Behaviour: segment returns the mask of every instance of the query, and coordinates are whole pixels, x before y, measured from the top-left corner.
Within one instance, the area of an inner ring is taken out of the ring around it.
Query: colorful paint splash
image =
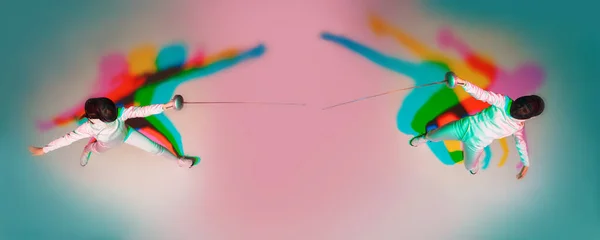
[[[248,50],[243,50],[232,48],[208,56],[201,50],[195,52],[188,57],[187,47],[182,44],[171,44],[159,50],[155,47],[150,45],[140,46],[130,51],[128,55],[120,54],[109,54],[101,59],[99,67],[99,76],[88,98],[103,96],[112,99],[119,107],[140,106],[163,103],[170,101],[177,87],[181,84],[188,81],[206,77],[234,66],[242,62],[262,56],[266,50],[264,45],[260,44]],[[171,121],[163,113],[143,118],[129,119],[127,124],[176,154],[183,155],[184,151],[179,133]],[[86,119],[79,119],[84,113],[84,101],[81,103],[59,114],[50,121],[38,121],[38,130],[43,131],[75,122],[82,123]]]
[[[470,49],[447,28],[442,29],[439,34],[438,44],[445,48],[456,49],[461,55],[461,59],[456,59],[449,57],[444,53],[427,46],[414,39],[399,28],[392,26],[377,15],[371,15],[369,21],[372,31],[379,36],[391,36],[401,45],[408,49],[424,61],[418,62],[412,62],[384,54],[346,37],[326,32],[321,35],[323,39],[337,44],[348,49],[385,68],[413,79],[415,85],[421,85],[441,80],[447,71],[453,71],[463,78],[482,88],[508,95],[513,98],[534,92],[541,84],[544,78],[543,71],[537,65],[530,63],[522,65],[512,74],[498,67],[487,57]],[[403,133],[410,135],[415,135],[438,128],[448,123],[476,113],[490,106],[473,98],[461,88],[450,89],[443,85],[437,85],[424,88],[418,88],[413,90],[406,96],[397,116],[397,128]],[[442,142],[431,142],[427,144],[437,158],[446,165],[453,165],[463,161],[462,144],[458,141],[444,141]],[[508,155],[508,147],[504,138],[500,142],[504,152],[499,166],[503,165]],[[488,167],[492,154],[489,145],[485,150],[483,169]]]

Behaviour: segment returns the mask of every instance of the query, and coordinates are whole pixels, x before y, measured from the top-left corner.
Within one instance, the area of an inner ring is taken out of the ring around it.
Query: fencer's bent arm
[[[514,133],[514,137],[516,145],[516,148],[519,154],[520,158],[520,160],[523,164],[523,166],[528,167],[530,163],[529,160],[527,145],[523,134],[524,128],[521,128],[520,130]]]
[[[459,81],[460,85],[462,86],[464,90],[476,99],[482,101],[500,108],[504,109],[507,103],[507,97],[501,94],[496,93],[482,89],[475,85],[469,82],[465,81]]]
[[[132,106],[125,109],[124,110],[121,116],[122,119],[125,120],[132,118],[140,118],[149,116],[157,114],[164,112],[164,107],[163,109],[164,104],[154,104],[152,105],[144,106],[140,107]]]
[[[87,122],[86,122],[71,132],[68,133],[63,136],[52,141],[42,148],[44,153],[47,153],[56,149],[67,146],[77,141],[82,139],[91,137],[92,135],[89,130],[89,126]]]

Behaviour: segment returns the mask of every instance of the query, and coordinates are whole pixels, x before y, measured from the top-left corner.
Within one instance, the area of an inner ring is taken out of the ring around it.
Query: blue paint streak
[[[485,156],[486,157],[482,160],[483,162],[482,169],[484,170],[488,168],[492,155],[491,147],[489,145],[484,148]]]
[[[242,52],[236,57],[219,60],[206,66],[193,70],[172,78],[167,81],[161,83],[155,88],[155,92],[153,96],[152,103],[162,103],[170,101],[173,95],[175,95],[175,89],[180,85],[186,82],[199,78],[203,78],[235,66],[245,61],[260,57],[265,53],[266,47],[262,44],[260,44],[249,50]]]
[[[206,66],[192,70],[174,77],[164,82],[158,84],[154,90],[151,102],[153,104],[158,104],[168,102],[175,95],[175,91],[177,87],[186,82],[209,76],[228,69],[248,60],[258,58],[264,55],[266,48],[264,44],[258,44],[257,46],[241,53],[237,56],[230,58],[219,60]],[[181,136],[174,124],[170,121],[166,115],[162,114],[152,116],[157,119],[174,138],[176,142],[171,144],[176,144],[180,150],[184,152]],[[181,48],[172,46],[162,50],[159,58],[164,56],[165,60],[161,59],[157,60],[157,63],[166,63],[162,66],[173,66],[174,63],[178,63],[179,57],[186,55],[181,53]]]
[[[417,63],[411,62],[386,55],[346,37],[326,32],[321,34],[321,38],[330,42],[335,43],[352,51],[380,66],[386,69],[406,76],[414,80],[414,85],[419,85],[426,84],[438,81],[445,75],[448,69],[440,66],[439,63],[428,61]],[[397,127],[402,133],[410,135],[416,135],[420,134],[413,130],[411,126],[412,120],[421,106],[425,104],[427,100],[446,85],[434,85],[429,87],[413,89],[405,98],[396,117]],[[454,165],[455,163],[443,142],[428,142],[427,145],[438,159],[446,165]]]
[[[172,44],[162,48],[157,57],[156,62],[157,70],[159,71],[174,67],[179,67],[184,65],[187,59],[187,52],[185,44]]]

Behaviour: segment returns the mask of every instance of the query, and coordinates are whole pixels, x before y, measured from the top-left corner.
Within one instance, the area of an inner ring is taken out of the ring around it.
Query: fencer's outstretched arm
[[[79,140],[86,138],[92,137],[91,131],[89,127],[89,122],[85,122],[85,123],[81,125],[73,131],[68,133],[63,136],[52,141],[42,148],[43,153],[47,153],[56,149],[67,146]]]
[[[524,136],[524,128],[522,128],[514,134],[515,141],[516,143],[516,147],[519,153],[521,162],[523,163],[523,166],[520,171],[517,175],[517,179],[521,179],[527,174],[529,167],[530,164],[528,155],[527,150],[527,145]]]
[[[457,78],[456,80],[457,84],[462,86],[464,90],[476,99],[487,103],[503,109],[506,107],[508,98],[507,96],[489,91],[482,89],[475,85],[467,81]]]
[[[162,113],[164,110],[163,104],[152,104],[154,105],[142,106],[132,106],[124,109],[122,115],[121,113],[121,117],[124,121],[125,120],[132,118],[140,118],[149,116]]]
[[[124,109],[122,115],[121,113],[121,118],[122,120],[126,120],[132,118],[140,118],[149,116],[162,113],[167,109],[173,108],[175,102],[171,101],[165,104],[156,104],[145,106],[132,106],[125,109]]]
[[[524,137],[524,128],[522,128],[513,134],[514,137],[517,151],[518,151],[520,157],[520,161],[522,162],[524,167],[529,167],[530,161],[529,163],[529,158],[528,153],[527,144]]]

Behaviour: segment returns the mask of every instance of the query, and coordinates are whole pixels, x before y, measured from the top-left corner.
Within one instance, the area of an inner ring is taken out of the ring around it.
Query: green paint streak
[[[155,116],[149,116],[145,118],[160,134],[161,134],[168,140],[173,147],[174,151],[180,156],[182,156],[183,152],[181,148],[177,143],[176,139],[172,133],[169,128],[168,128]],[[141,106],[146,106],[152,104],[152,100],[156,92],[155,89],[161,84],[152,84],[137,90],[135,94],[135,101]]]
[[[460,162],[464,160],[464,156],[463,151],[451,151],[453,152],[449,152],[452,160],[456,163]]]
[[[443,88],[432,96],[416,113],[411,124],[411,126],[415,131],[420,132],[425,132],[428,123],[438,117],[446,111],[459,103],[458,98],[452,89],[448,88]]]

